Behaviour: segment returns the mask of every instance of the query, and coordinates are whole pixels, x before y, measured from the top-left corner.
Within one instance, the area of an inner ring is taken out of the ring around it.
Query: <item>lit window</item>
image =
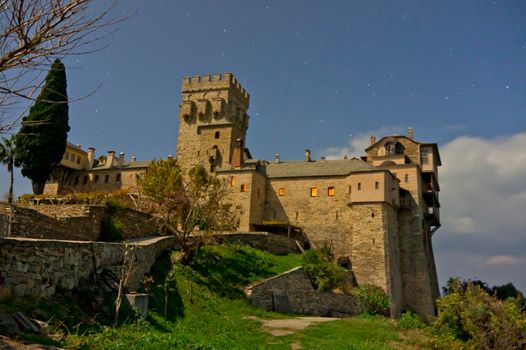
[[[334,196],[335,194],[335,188],[333,187],[328,187],[328,196]]]
[[[362,188],[361,183],[358,183],[357,189],[359,190],[357,191],[361,191],[361,186]]]
[[[375,182],[375,189],[378,190],[379,188],[379,182]]]
[[[233,187],[235,186],[235,182],[236,182],[235,176],[232,176],[230,180],[230,184],[232,188]]]
[[[283,188],[279,188],[278,191],[278,195],[280,196],[284,196],[285,194],[285,189]]]
[[[317,189],[316,187],[312,187],[311,189],[310,187],[310,196],[312,197],[316,197],[317,195]]]
[[[242,184],[240,187],[240,192],[247,192],[247,186],[246,184]]]
[[[408,183],[409,181],[409,175],[407,174],[405,174],[404,179],[405,183]]]

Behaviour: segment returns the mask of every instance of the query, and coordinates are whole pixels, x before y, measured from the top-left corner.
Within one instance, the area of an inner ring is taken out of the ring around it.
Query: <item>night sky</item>
[[[405,134],[408,127],[414,127],[416,141],[439,143],[443,165],[439,170],[442,227],[434,236],[435,255],[441,286],[451,276],[483,279],[492,285],[511,282],[526,292],[526,104],[526,1],[520,1],[237,1],[155,1],[125,0],[116,5],[113,16],[131,16],[117,27],[117,31],[101,42],[107,48],[92,54],[65,58],[69,94],[72,99],[94,94],[70,105],[70,142],[96,148],[99,155],[111,150],[137,156],[138,160],[164,157],[175,152],[182,76],[232,72],[251,95],[250,120],[247,143],[254,158],[270,159],[278,152],[283,159],[302,159],[305,148],[310,148],[316,156],[339,157],[363,154],[369,135]],[[15,189],[17,194],[31,191],[29,183],[18,176]],[[7,175],[3,169],[0,176],[2,194],[6,189]],[[96,12],[108,3],[101,0]]]

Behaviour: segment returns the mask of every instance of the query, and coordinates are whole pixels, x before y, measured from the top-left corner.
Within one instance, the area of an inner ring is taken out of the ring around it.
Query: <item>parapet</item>
[[[182,84],[182,93],[188,93],[200,91],[229,89],[234,91],[248,102],[249,98],[249,94],[248,93],[235,78],[232,73],[226,73],[220,74],[186,77],[183,77]]]

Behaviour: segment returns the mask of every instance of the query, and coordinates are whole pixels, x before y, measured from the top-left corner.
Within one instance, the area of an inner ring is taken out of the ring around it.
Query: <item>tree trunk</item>
[[[44,189],[45,183],[46,182],[40,182],[32,181],[32,185],[33,193],[36,195],[42,194]]]
[[[9,168],[10,178],[10,184],[8,196],[8,203],[11,204],[12,204],[13,200],[13,188],[14,180],[13,167],[11,163]]]

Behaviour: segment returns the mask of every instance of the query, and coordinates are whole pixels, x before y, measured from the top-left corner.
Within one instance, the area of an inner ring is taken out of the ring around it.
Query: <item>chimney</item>
[[[95,148],[91,147],[89,148],[88,149],[87,155],[88,163],[88,170],[90,170],[93,168],[94,162],[94,156]]]
[[[409,127],[408,130],[408,138],[412,140],[413,140],[414,136],[414,131],[412,127]]]
[[[280,155],[278,152],[275,156],[275,163],[280,163]]]
[[[375,134],[371,134],[370,139],[370,144],[372,145],[376,143],[376,138]]]
[[[244,151],[243,140],[239,137],[236,141],[236,145],[233,152],[231,167],[234,168],[238,168],[242,166],[243,164],[243,155]]]
[[[131,158],[131,162],[135,162],[136,160],[136,156],[132,156]]]
[[[306,149],[305,152],[305,160],[306,162],[310,162],[311,160],[311,154],[310,149]]]
[[[106,163],[106,167],[110,168],[113,167],[113,166],[115,162],[115,151],[108,151],[107,156]]]
[[[122,167],[125,159],[125,154],[124,152],[120,152],[119,155],[118,161],[118,165]]]

